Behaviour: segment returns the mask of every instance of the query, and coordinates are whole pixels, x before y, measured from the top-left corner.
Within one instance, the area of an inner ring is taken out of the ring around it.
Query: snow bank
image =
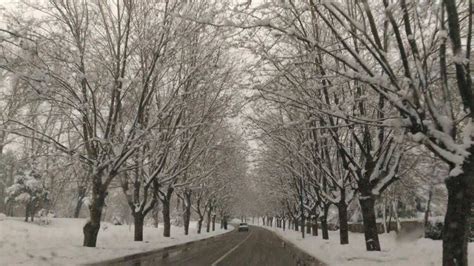
[[[329,240],[323,240],[319,231],[319,236],[307,236],[303,240],[300,232],[290,231],[286,231],[276,228],[264,227],[267,229],[273,231],[278,235],[287,240],[293,243],[298,247],[317,258],[319,260],[329,265],[342,266],[373,266],[377,265],[404,266],[409,265],[426,266],[441,265],[442,253],[442,242],[423,238],[420,239],[404,238],[397,237],[396,233],[384,234],[379,235],[382,248],[382,252],[367,252],[365,249],[364,235],[357,233],[350,233],[349,238],[350,245],[339,245],[339,231],[329,231]],[[474,263],[474,243],[469,243],[469,261]]]
[[[160,224],[158,229],[149,227],[144,227],[144,242],[133,242],[133,226],[124,225],[118,226],[107,223],[102,224],[98,237],[97,248],[87,248],[81,246],[83,240],[82,227],[85,223],[85,219],[53,218],[48,226],[31,223],[26,223],[20,218],[7,217],[0,225],[0,256],[2,265],[67,265],[89,263],[123,256],[135,253],[144,252],[169,246],[209,237],[231,231],[232,227],[227,231],[219,229],[217,224],[215,232],[196,234],[196,223],[190,223],[190,235],[185,236],[182,227],[172,227],[171,232],[172,236],[168,239],[162,236],[163,226]]]

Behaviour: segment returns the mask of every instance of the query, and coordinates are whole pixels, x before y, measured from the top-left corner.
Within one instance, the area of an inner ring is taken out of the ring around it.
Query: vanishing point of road
[[[210,266],[240,266],[269,265],[273,266],[312,265],[320,266],[324,264],[310,257],[294,247],[287,245],[278,237],[273,233],[265,229],[251,225],[249,232],[239,232],[236,230],[219,236],[204,240],[194,242],[187,245],[180,245],[174,248],[166,249],[148,253],[141,255],[132,256],[121,261],[116,261],[105,263],[99,263],[95,265],[132,265],[149,266],[153,265],[166,266],[177,265],[190,266]]]

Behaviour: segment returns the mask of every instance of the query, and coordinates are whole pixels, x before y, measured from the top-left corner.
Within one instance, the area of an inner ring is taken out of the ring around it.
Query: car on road
[[[249,231],[249,227],[247,223],[240,223],[238,229],[239,232],[245,231]]]

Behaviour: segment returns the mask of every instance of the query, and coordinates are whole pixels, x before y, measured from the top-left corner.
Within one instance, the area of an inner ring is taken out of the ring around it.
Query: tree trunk
[[[318,236],[318,216],[314,216],[312,226],[312,235],[314,236]]]
[[[449,177],[446,181],[446,186],[448,190],[448,204],[444,222],[443,235],[443,266],[460,265],[467,266],[468,262],[467,243],[470,229],[469,222],[471,214],[471,206],[474,196],[474,146],[471,145],[468,151],[470,155],[465,161],[463,165],[463,173],[455,177]],[[459,23],[460,21],[455,0],[444,0],[447,15],[448,15],[449,34],[453,50],[453,54],[461,54],[462,50],[462,36]],[[473,107],[471,73],[465,73],[469,71],[461,62],[456,62],[455,65],[458,88],[463,102],[464,108],[472,111]],[[472,13],[472,0],[469,12]],[[469,17],[469,22],[472,23],[472,17]],[[472,112],[469,119],[472,119]],[[471,36],[467,36],[469,41]]]
[[[164,225],[163,234],[164,237],[170,237],[171,227],[170,207],[172,195],[174,191],[174,188],[170,187],[168,187],[166,191],[166,195],[163,196],[165,197],[161,200],[163,205],[162,210],[163,221]]]
[[[152,212],[153,220],[153,224],[154,228],[158,228],[159,222],[159,201],[157,201],[154,206]]]
[[[75,218],[79,218],[80,212],[82,208],[84,197],[85,199],[86,193],[86,188],[83,188],[81,185],[78,189],[78,199],[76,203],[76,205],[74,211],[73,217]]]
[[[392,208],[389,207],[389,213],[388,228],[388,232],[389,234],[392,229],[391,228],[391,224],[393,215],[393,211]]]
[[[102,210],[104,205],[106,193],[99,188],[95,188],[95,193],[93,190],[92,201],[89,207],[90,217],[88,222],[84,225],[83,229],[84,239],[83,246],[90,247],[96,247],[97,238],[100,227],[100,223],[102,214]]]
[[[347,207],[347,204],[343,201],[337,205],[338,209],[339,218],[340,234],[340,244],[342,245],[347,244],[349,243],[348,226]]]
[[[208,214],[207,212],[207,217],[206,232],[210,233],[208,232],[210,232],[211,218],[212,207],[209,207]]]
[[[361,206],[363,219],[364,234],[366,243],[366,247],[367,251],[379,251],[381,250],[378,236],[376,219],[375,210],[375,200],[372,195],[369,195],[361,192],[361,197],[359,201]]]
[[[325,204],[323,207],[323,215],[321,218],[321,225],[322,235],[323,239],[328,240],[329,238],[328,227],[327,218],[330,205],[329,204]]]
[[[212,218],[212,231],[215,231],[215,225],[216,215],[213,215]]]
[[[134,241],[143,241],[143,233],[144,219],[144,215],[141,213],[135,213],[133,214],[134,220]]]
[[[309,234],[307,235],[311,234],[311,229],[312,225],[311,227],[309,220],[306,224],[306,234]]]
[[[170,203],[169,199],[167,199],[162,201],[162,212],[164,227],[163,232],[163,236],[166,237],[170,237],[171,226],[170,207]]]
[[[465,162],[464,174],[446,179],[446,186],[448,190],[448,204],[444,222],[443,233],[443,266],[455,266],[459,265],[464,266],[468,266],[468,254],[467,250],[470,231],[470,223],[471,207],[474,190],[473,180],[474,168],[474,162]]]
[[[198,224],[197,233],[200,234],[201,234],[203,220],[204,218],[201,214],[199,217]]]
[[[30,212],[29,210],[31,222],[34,222],[34,218],[36,213],[36,208],[34,205],[30,207]]]
[[[305,218],[303,213],[301,216],[301,233],[303,239],[305,236]]]
[[[299,224],[297,219],[294,219],[293,223],[294,221],[294,230],[298,232],[299,230]]]
[[[283,224],[283,231],[285,231],[286,227],[286,219],[284,219],[282,220]]]
[[[388,233],[387,223],[386,218],[387,218],[386,215],[386,200],[384,200],[382,206],[382,212],[383,218],[382,216],[383,223],[384,233]]]
[[[30,215],[30,203],[27,203],[25,206],[25,222],[28,222],[28,219]]]
[[[75,218],[79,218],[80,212],[82,208],[83,202],[83,198],[79,198],[77,202],[76,201],[76,205],[74,211],[73,217]]]
[[[430,207],[432,199],[433,189],[431,185],[429,192],[428,198],[425,211],[424,220],[424,225],[426,229],[427,227],[429,222],[430,212]]]
[[[189,233],[189,228],[191,212],[191,192],[186,192],[184,193],[185,199],[184,197],[185,210],[183,215],[184,229],[185,235],[188,235]]]
[[[396,223],[396,231],[399,232],[400,232],[401,228],[401,225],[398,213],[398,200],[394,201],[396,202],[393,202],[392,206],[393,210],[393,213],[395,217]]]
[[[223,226],[224,230],[227,230],[228,228],[227,216],[224,215],[223,218]]]

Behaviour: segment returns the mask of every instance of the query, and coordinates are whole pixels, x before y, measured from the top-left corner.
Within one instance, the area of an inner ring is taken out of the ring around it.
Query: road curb
[[[264,229],[270,232],[280,239],[281,241],[285,243],[285,248],[290,247],[289,251],[297,261],[298,265],[305,266],[327,266],[325,263],[320,261],[315,257],[311,255],[294,244],[287,240],[282,237],[275,232],[266,228],[265,226],[257,226]]]
[[[122,263],[133,260],[135,260],[162,252],[163,252],[164,257],[167,253],[166,252],[176,248],[189,246],[203,241],[212,239],[220,237],[232,232],[236,230],[235,226],[234,229],[228,231],[221,234],[209,237],[191,241],[179,244],[172,245],[148,251],[136,253],[131,254],[123,256],[96,262],[91,263],[79,264],[85,266],[114,265]]]

